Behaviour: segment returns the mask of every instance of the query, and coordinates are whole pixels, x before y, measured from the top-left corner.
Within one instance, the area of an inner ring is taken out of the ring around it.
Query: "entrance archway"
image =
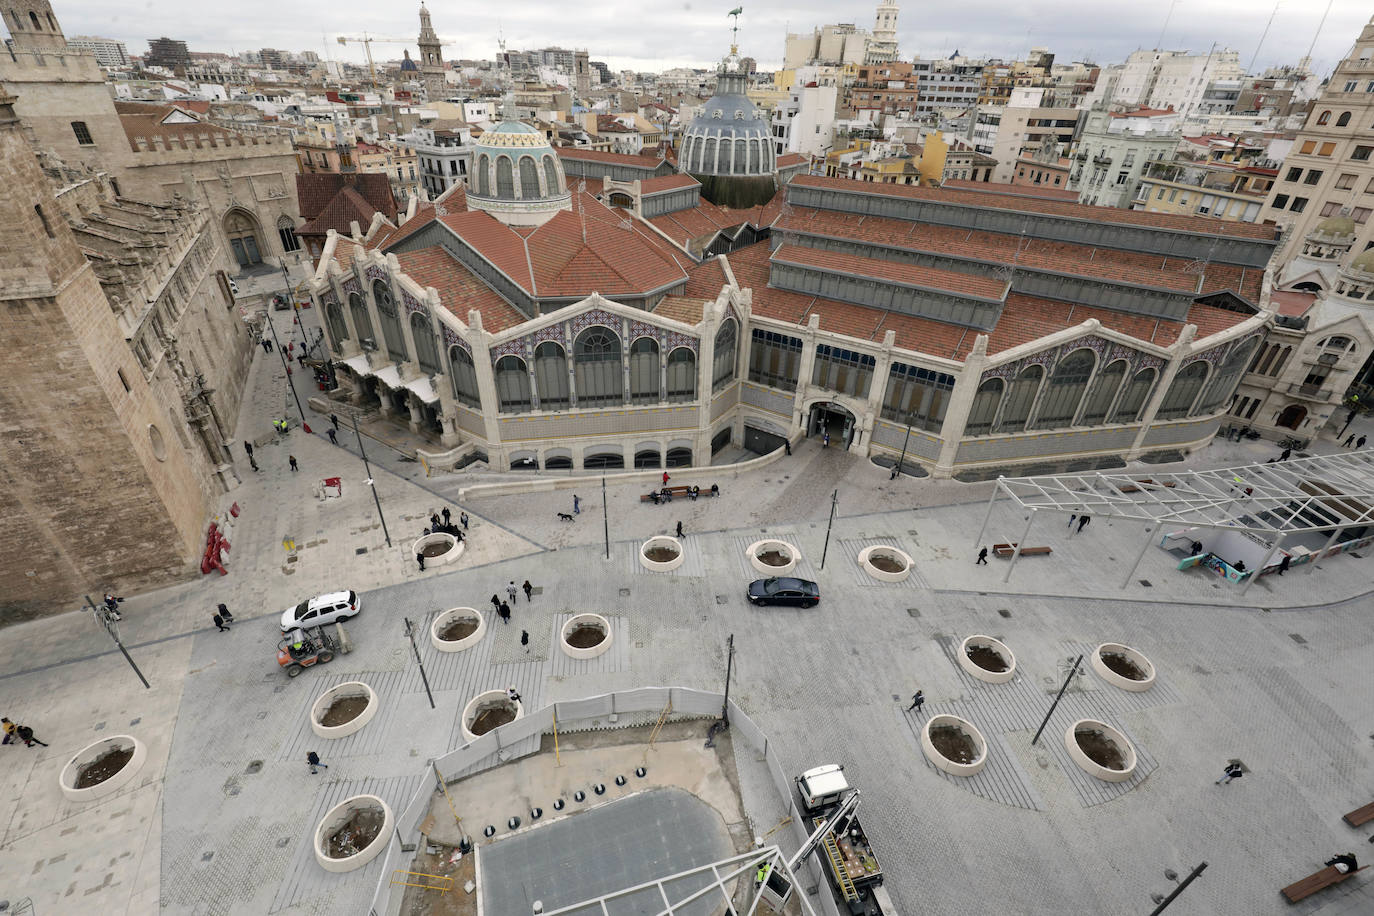
[[[262,262],[262,237],[257,219],[249,212],[240,208],[233,208],[224,216],[224,229],[236,261],[242,269]]]
[[[819,402],[811,406],[807,427],[809,436],[823,437],[828,432],[832,444],[837,444],[846,450],[851,446],[857,427],[857,419],[851,411],[836,402]]]
[[[1306,408],[1300,405],[1289,405],[1280,413],[1276,422],[1276,426],[1297,430],[1306,417],[1307,412]]]

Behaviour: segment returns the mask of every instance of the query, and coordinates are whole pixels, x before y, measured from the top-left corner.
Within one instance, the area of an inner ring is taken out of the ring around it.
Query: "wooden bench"
[[[1008,558],[1014,555],[1016,551],[1016,543],[993,544],[993,551],[998,557]],[[1023,547],[1020,552],[1020,556],[1048,555],[1052,553],[1052,548],[1048,546]]]
[[[1374,802],[1343,815],[1343,819],[1352,827],[1359,827],[1374,820]]]
[[[1370,866],[1364,866],[1350,872],[1342,873],[1333,866],[1327,866],[1319,871],[1282,889],[1282,893],[1289,903],[1295,903],[1330,886],[1340,883],[1361,871],[1365,870]]]
[[[661,495],[665,489],[675,498],[690,498],[689,493],[692,487],[685,485],[678,485],[658,489],[648,494],[643,494],[640,498],[640,502],[653,502],[656,496],[661,499]],[[698,497],[720,496],[720,490],[713,491],[708,487],[698,487]]]

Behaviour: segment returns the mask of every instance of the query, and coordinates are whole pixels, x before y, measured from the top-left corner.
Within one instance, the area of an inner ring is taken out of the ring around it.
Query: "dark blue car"
[[[757,605],[771,605],[794,606],[808,608],[817,604],[820,599],[818,585],[813,581],[789,577],[774,577],[752,581],[747,592],[747,597],[750,602]]]

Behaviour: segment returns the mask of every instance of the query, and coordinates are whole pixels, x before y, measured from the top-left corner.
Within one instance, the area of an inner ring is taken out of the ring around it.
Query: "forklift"
[[[279,643],[277,658],[279,666],[285,669],[289,678],[296,678],[307,668],[319,664],[327,663],[333,659],[338,649],[336,641],[324,631],[323,627],[317,626],[308,628],[296,628],[287,633]]]

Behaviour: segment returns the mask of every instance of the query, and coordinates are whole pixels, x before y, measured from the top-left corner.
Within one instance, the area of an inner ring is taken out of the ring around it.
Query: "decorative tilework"
[[[471,356],[471,346],[454,331],[441,323],[443,339],[446,348],[456,346],[465,351]]]
[[[355,276],[351,275],[343,279],[342,286],[346,293],[362,295],[362,290],[361,285]]]
[[[557,342],[566,349],[566,335],[563,323],[558,323],[538,329],[522,339],[528,346],[531,351],[541,343],[549,341]]]
[[[401,298],[406,310],[407,314],[418,313],[422,313],[427,319],[431,316],[428,307],[416,299],[406,291],[404,287],[401,287]]]
[[[697,339],[688,335],[678,332],[667,332],[664,337],[663,346],[664,352],[671,353],[673,349],[680,347],[685,347],[691,349],[694,353],[698,353],[698,343]]]
[[[615,331],[618,337],[621,333],[622,321],[618,316],[603,309],[590,309],[572,318],[571,323],[572,335],[575,337],[588,327],[599,325],[607,327]]]
[[[494,365],[501,357],[510,355],[517,356],[523,359],[525,356],[525,340],[521,337],[495,346],[490,349],[490,354]]]
[[[327,289],[322,296],[322,303],[327,307],[331,305],[338,306],[340,305],[339,300],[332,289]]]
[[[648,337],[659,340],[663,332],[661,328],[647,323],[636,320],[631,320],[629,324],[628,337],[630,341],[640,337]]]
[[[374,265],[371,265],[366,268],[365,274],[369,279],[386,281],[389,278],[384,270]]]

